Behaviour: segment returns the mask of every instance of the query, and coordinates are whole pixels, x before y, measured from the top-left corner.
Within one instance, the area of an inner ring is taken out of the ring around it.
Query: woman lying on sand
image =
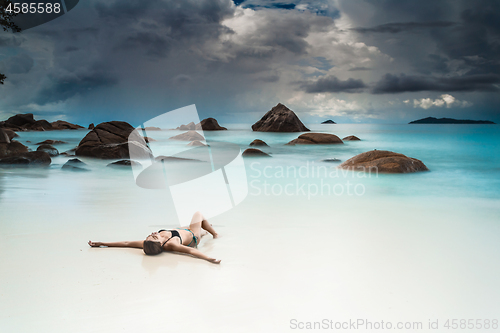
[[[162,229],[147,236],[145,240],[135,241],[109,242],[95,242],[89,241],[88,244],[92,247],[108,246],[109,247],[123,247],[140,248],[148,255],[155,255],[165,251],[172,251],[186,253],[201,259],[207,260],[212,263],[219,264],[221,260],[214,259],[209,257],[193,247],[197,247],[198,243],[202,236],[207,234],[207,230],[213,237],[217,239],[218,235],[212,227],[200,212],[195,212],[188,228],[178,228],[170,230]],[[202,229],[206,230],[202,234]]]

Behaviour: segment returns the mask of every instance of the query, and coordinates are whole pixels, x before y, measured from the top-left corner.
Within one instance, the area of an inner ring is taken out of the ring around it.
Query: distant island
[[[478,121],[474,120],[461,120],[449,118],[442,118],[429,117],[410,122],[409,124],[495,124],[495,123],[491,121],[481,120]]]
[[[327,120],[321,123],[322,124],[337,124],[333,121],[331,120]]]

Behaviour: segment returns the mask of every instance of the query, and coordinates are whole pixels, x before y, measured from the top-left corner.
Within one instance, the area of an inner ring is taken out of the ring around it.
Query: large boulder
[[[279,103],[269,111],[258,121],[252,126],[252,131],[271,132],[302,132],[309,131],[293,111],[289,109],[283,104]]]
[[[270,155],[258,149],[254,148],[247,148],[242,154],[243,157],[271,157]]]
[[[343,144],[343,141],[337,136],[333,134],[323,133],[306,133],[301,135],[296,139],[295,139],[286,144],[288,145],[303,144]]]
[[[71,129],[72,130],[79,129],[83,129],[84,127],[79,125],[73,124],[65,121],[59,120],[51,123],[52,127],[52,129],[57,130]]]
[[[130,138],[130,143],[134,148],[134,156],[137,158],[149,158],[152,154],[144,140],[134,129],[130,124],[120,121],[103,122],[98,125],[85,136],[80,142],[75,152],[76,156],[84,156],[105,159],[130,159],[129,142],[129,136],[132,134]]]
[[[0,143],[0,158],[4,158],[14,156],[19,154],[29,152],[28,147],[25,146],[21,143],[17,141],[10,141],[9,143],[3,142],[5,143]]]
[[[203,119],[199,124],[197,124],[195,129],[210,130],[208,131],[215,130],[226,130],[228,129],[219,125],[216,119],[210,117],[210,118]]]
[[[389,151],[377,150],[373,150],[355,156],[339,165],[339,168],[358,171],[364,171],[382,173],[408,173],[422,171],[429,171],[422,161],[397,153]]]
[[[170,140],[189,141],[194,141],[196,140],[201,141],[205,140],[205,138],[194,130],[191,130],[186,132],[169,138]]]
[[[43,144],[39,146],[36,151],[43,151],[47,153],[52,157],[55,157],[59,155],[59,151],[54,147],[51,145],[47,144]]]
[[[4,123],[3,127],[12,128],[21,128],[22,126],[29,125],[35,123],[35,120],[32,113],[29,113],[25,114],[18,114],[7,119]]]
[[[53,129],[52,124],[45,120],[38,120],[32,123],[28,123],[22,126],[21,127],[22,130],[39,131],[44,131],[51,130]]]
[[[8,157],[0,159],[0,165],[19,165],[36,166],[34,165],[42,166],[46,166],[50,165],[51,161],[50,155],[45,152],[41,151],[37,151],[33,152],[26,152],[18,154]]]

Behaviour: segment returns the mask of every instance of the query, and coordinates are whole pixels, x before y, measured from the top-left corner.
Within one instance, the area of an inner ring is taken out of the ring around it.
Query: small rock
[[[348,136],[342,139],[344,141],[362,141],[359,138],[353,135],[349,136]]]
[[[9,136],[8,136],[6,131],[0,128],[0,143],[10,144],[9,143],[11,142]]]
[[[184,133],[168,138],[171,140],[189,141],[193,141],[197,140],[200,141],[204,140],[204,137],[195,131],[189,131]]]
[[[37,151],[33,152],[28,152],[17,154],[17,155],[0,159],[0,164],[5,165],[16,165],[43,166],[47,166],[51,164],[51,159],[48,153],[41,151]]]
[[[11,140],[16,137],[19,137],[19,135],[12,130],[10,129],[4,129],[2,130],[6,133],[10,140]]]
[[[322,124],[337,124],[332,120],[327,120],[321,123]]]
[[[208,146],[203,143],[197,140],[195,140],[187,144],[187,146]]]
[[[138,167],[142,167],[142,166],[139,162],[132,160],[122,160],[118,161],[108,164],[107,167],[116,167],[120,168],[127,167],[133,167],[131,166]]]
[[[47,153],[52,157],[58,156],[59,154],[58,150],[52,146],[48,144],[41,144],[37,149],[37,151],[43,151]]]
[[[94,123],[90,123],[92,124],[89,124],[88,129],[91,130],[95,128],[95,127]]]
[[[306,133],[301,135],[296,139],[295,139],[286,144],[288,145],[303,144],[343,144],[343,141],[337,136],[333,134],[323,133]]]
[[[194,122],[190,122],[189,124],[185,125],[181,125],[175,129],[179,130],[195,130],[196,128],[196,126]]]
[[[327,162],[332,162],[336,163],[337,162],[341,162],[341,160],[336,158],[326,158],[328,159],[324,159],[320,161]]]
[[[188,158],[178,157],[172,156],[168,156],[160,155],[155,158],[155,161],[159,162],[163,161],[168,162],[201,162],[201,160]]]
[[[60,144],[64,144],[68,142],[57,140],[45,140],[45,141],[37,143],[35,144],[37,145],[41,145],[45,144],[49,145]]]
[[[252,141],[249,145],[250,146],[265,146],[269,147],[268,146],[264,141],[259,139],[256,139]]]
[[[75,158],[67,161],[61,168],[62,170],[69,171],[75,171],[79,172],[84,171],[90,171],[90,170],[83,167],[87,165],[83,162],[77,158]]]
[[[247,148],[242,154],[242,156],[247,157],[271,157],[270,155],[258,149],[254,148]]]
[[[197,124],[195,129],[210,130],[226,130],[228,129],[219,125],[216,119],[210,117],[210,118],[203,119],[199,124]]]

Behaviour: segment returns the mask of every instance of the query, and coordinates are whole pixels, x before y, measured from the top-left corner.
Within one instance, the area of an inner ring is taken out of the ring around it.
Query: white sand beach
[[[124,176],[111,177],[107,174],[88,182],[76,181],[74,175],[54,174],[33,180],[34,172],[27,169],[22,176],[2,179],[5,191],[0,204],[2,214],[0,251],[1,261],[0,326],[2,332],[128,332],[157,329],[160,322],[171,332],[187,331],[214,332],[287,332],[292,330],[291,321],[316,322],[325,319],[342,322],[361,319],[377,322],[422,322],[426,332],[429,319],[443,321],[454,318],[494,318],[498,315],[500,240],[498,200],[404,198],[393,202],[385,198],[318,197],[311,200],[299,197],[249,195],[245,201],[234,209],[209,220],[222,237],[214,240],[208,234],[198,248],[211,256],[222,259],[222,264],[216,265],[184,255],[165,253],[150,258],[137,249],[89,248],[87,241],[137,240],[162,227],[168,227],[169,213],[162,208],[160,192],[142,190],[142,198],[129,194],[140,192],[132,182],[118,187]],[[14,194],[23,190],[23,198]],[[480,210],[482,219],[475,218]]]

